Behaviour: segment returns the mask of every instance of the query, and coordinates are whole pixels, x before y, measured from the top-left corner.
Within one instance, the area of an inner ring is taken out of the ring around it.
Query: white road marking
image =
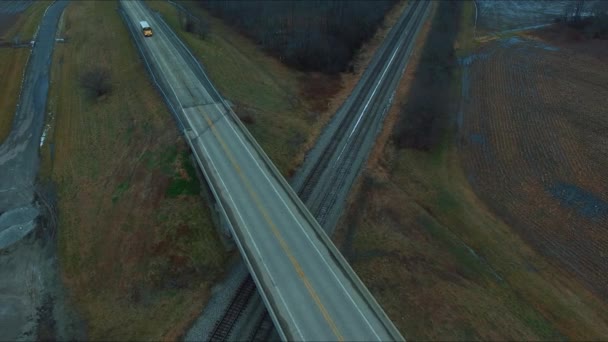
[[[298,219],[295,216],[291,209],[283,199],[272,182],[252,154],[248,147],[244,142],[231,124],[227,122],[228,125],[233,131],[258,168],[261,170],[263,175],[283,204],[307,239],[321,258],[331,273],[351,302],[355,307],[366,323],[371,329],[377,339],[381,341],[381,339],[374,328],[370,323],[359,307],[344,286],[342,282],[338,277],[323,255],[317,247]]]
[[[234,210],[244,226],[247,226],[237,206],[219,172],[211,158],[207,158],[215,170],[216,176],[220,181],[226,191],[225,191],[233,205]],[[272,276],[272,274],[268,268],[266,263],[263,261],[262,254],[249,230],[245,229],[254,247],[257,252],[262,265],[266,270],[269,277],[274,285],[276,282]],[[298,334],[304,339],[304,337],[285,300],[279,288],[275,286],[275,290],[283,303],[286,310],[295,327]],[[180,110],[190,126],[191,131],[198,132],[192,124],[188,116],[185,112],[177,94],[170,82],[167,82],[180,106]],[[155,60],[157,65],[162,68],[163,67],[148,46],[148,50]],[[211,155],[202,143],[198,143],[204,150],[209,157]],[[201,87],[205,88],[201,83]],[[164,64],[166,69],[167,69],[166,64]],[[235,232],[232,233],[237,237],[236,236]]]

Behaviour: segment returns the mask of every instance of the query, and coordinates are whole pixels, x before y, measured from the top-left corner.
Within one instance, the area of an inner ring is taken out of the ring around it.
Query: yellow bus
[[[153,35],[152,28],[151,30],[149,23],[148,25],[147,21],[141,21],[139,22],[142,29],[143,33],[145,37],[149,37]]]

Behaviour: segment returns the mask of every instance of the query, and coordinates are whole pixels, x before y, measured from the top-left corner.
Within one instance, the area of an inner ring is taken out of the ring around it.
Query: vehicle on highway
[[[139,22],[142,29],[143,33],[145,37],[151,37],[153,34],[152,30],[150,26],[147,21],[141,21]]]

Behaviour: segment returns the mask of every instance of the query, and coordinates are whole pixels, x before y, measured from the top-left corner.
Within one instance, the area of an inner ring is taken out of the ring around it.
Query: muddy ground
[[[34,340],[63,340],[72,339],[81,340],[86,338],[84,324],[70,309],[65,306],[65,293],[61,282],[56,249],[56,228],[53,190],[50,186],[39,190],[38,203],[44,203],[41,216],[37,219],[36,229],[17,242],[0,251],[0,339],[21,341]]]
[[[469,182],[482,199],[526,240],[554,263],[581,281],[603,299],[608,299],[608,191],[606,172],[608,165],[608,119],[605,114],[608,103],[608,59],[597,55],[598,45],[608,45],[606,41],[594,40],[576,44],[513,37],[489,43],[467,60],[463,90],[465,98],[461,134],[462,151]]]

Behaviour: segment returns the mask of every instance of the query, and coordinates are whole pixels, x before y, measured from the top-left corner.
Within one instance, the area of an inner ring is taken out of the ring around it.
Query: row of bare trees
[[[289,0],[273,1],[269,0],[227,1],[199,0],[199,4],[214,14],[237,28],[287,64],[303,70],[311,70],[332,73],[347,70],[353,55],[363,42],[371,37],[389,9],[395,4],[396,0],[355,0],[351,1],[339,0]]]
[[[580,0],[575,0],[577,1],[568,2],[564,8],[563,16],[562,20],[570,26],[584,31],[589,36],[593,38],[608,38],[608,1],[602,0],[598,1]]]
[[[459,1],[440,1],[426,42],[423,48],[421,58],[417,68],[414,80],[405,105],[401,109],[400,115],[392,133],[392,140],[395,146],[400,149],[408,148],[425,151],[430,151],[440,146],[449,127],[449,113],[455,113],[457,109],[452,84],[458,64],[454,49],[457,32],[454,28],[458,26],[463,3]]]

